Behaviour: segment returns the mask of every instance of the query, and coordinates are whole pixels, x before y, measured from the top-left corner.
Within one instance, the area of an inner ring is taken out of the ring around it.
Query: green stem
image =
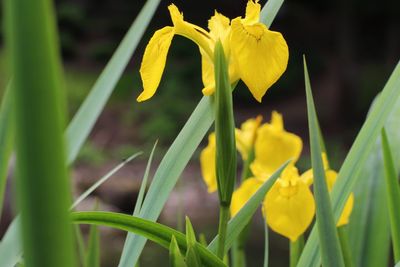
[[[225,242],[226,238],[227,226],[230,214],[229,207],[229,206],[221,204],[220,207],[219,225],[218,234],[219,239],[218,244],[217,256],[221,259],[223,259],[225,254]]]
[[[347,226],[345,225],[337,228],[338,232],[339,239],[341,246],[342,251],[345,264],[346,267],[352,267],[354,266],[352,257],[351,256],[351,252],[350,252],[348,236]]]
[[[290,241],[290,267],[296,267],[297,264],[301,254],[304,247],[304,236],[302,235],[294,242]]]
[[[243,246],[241,246],[240,241],[239,242],[240,236],[237,241],[234,244],[232,248],[232,266],[235,267],[245,267],[246,265],[246,256],[245,251]]]

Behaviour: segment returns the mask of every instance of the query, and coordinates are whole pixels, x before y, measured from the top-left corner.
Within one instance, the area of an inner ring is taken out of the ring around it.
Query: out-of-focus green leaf
[[[99,267],[100,265],[100,243],[98,227],[95,225],[91,225],[90,229],[89,236],[88,248],[86,256],[86,262],[85,267]]]
[[[389,114],[393,111],[400,92],[398,89],[400,86],[400,65],[398,63],[391,76],[380,95],[355,140],[341,168],[339,173],[331,195],[332,205],[335,217],[335,219],[339,219],[343,208],[360,175],[361,170],[370,154],[381,129],[388,118]],[[320,258],[317,231],[314,227],[307,241],[306,245],[300,258],[298,266],[316,267],[320,265]],[[379,265],[362,265],[365,266],[381,266]],[[379,226],[373,229],[379,229]],[[364,244],[369,242],[363,242]]]
[[[201,261],[199,255],[197,251],[196,246],[197,241],[196,240],[196,236],[192,225],[189,218],[187,216],[186,218],[186,239],[187,245],[186,258],[186,262],[188,266],[199,267],[201,267]]]
[[[173,235],[175,237],[178,245],[182,252],[186,252],[187,249],[186,236],[180,232],[161,224],[124,214],[108,212],[73,212],[71,216],[73,223],[82,224],[92,224],[102,226],[106,226],[126,231],[133,232],[137,234],[142,235],[149,239],[168,249]],[[226,266],[223,262],[206,248],[199,243],[197,241],[195,245],[201,260],[202,264],[206,266]]]

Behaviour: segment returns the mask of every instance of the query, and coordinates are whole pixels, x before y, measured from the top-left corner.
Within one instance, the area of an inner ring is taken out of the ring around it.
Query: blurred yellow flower
[[[284,128],[282,115],[273,110],[272,115],[271,123],[264,124],[258,129],[257,136],[255,143],[255,159],[250,166],[252,173],[258,178],[264,180],[268,179],[280,166],[288,160],[292,159],[293,166],[298,159],[302,150],[302,141],[300,137],[292,133],[287,132]]]
[[[330,168],[326,153],[322,153],[322,158],[324,166],[327,185],[329,192],[331,192],[335,183],[336,182],[338,173],[335,171],[330,169]],[[354,202],[354,196],[352,192],[346,202],[341,215],[336,225],[338,227],[348,224],[351,213],[353,208]],[[311,169],[307,171],[300,177],[309,185],[313,184],[313,170]]]
[[[262,121],[262,116],[260,115],[255,118],[249,119],[244,122],[241,126],[241,129],[235,129],[236,146],[241,155],[243,160],[247,160],[248,156],[248,155],[253,148],[257,135],[257,131]]]
[[[304,233],[311,223],[315,212],[315,205],[313,196],[309,187],[300,177],[296,167],[289,165],[282,173],[280,177],[267,194],[263,203],[263,212],[266,219],[267,223],[272,230],[290,239],[293,243],[298,237]],[[264,182],[256,178],[249,178],[243,182],[241,186],[233,193],[231,206],[230,209],[232,217],[236,215],[239,211]]]
[[[203,179],[207,186],[208,192],[211,193],[216,191],[217,190],[216,167],[216,162],[215,158],[216,152],[216,142],[215,133],[211,133],[208,138],[208,145],[202,151],[200,155],[200,163],[202,175]]]
[[[193,24],[184,21],[183,16],[176,6],[172,4],[168,7],[173,24],[156,31],[146,47],[141,66],[140,72],[143,83],[143,91],[136,100],[140,102],[152,97],[158,88],[165,65],[168,51],[175,34],[183,36],[195,42],[199,47],[202,58],[202,77],[204,86],[203,94],[210,95],[214,92],[215,88],[213,60],[213,55],[215,44],[218,40],[222,42],[229,66],[229,77],[232,82],[242,79],[254,97],[260,102],[267,89],[276,82],[286,69],[288,60],[288,48],[285,40],[279,32],[270,31],[265,25],[259,22],[260,12],[260,6],[257,0],[249,0],[247,4],[245,18],[237,17],[231,21],[226,17],[217,12],[210,19],[208,25],[209,32]]]

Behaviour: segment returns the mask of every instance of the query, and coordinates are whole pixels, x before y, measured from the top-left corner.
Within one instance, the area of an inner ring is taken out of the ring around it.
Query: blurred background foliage
[[[265,96],[262,104],[257,103],[243,84],[239,83],[234,95],[236,121],[238,126],[246,119],[261,114],[267,122],[273,109],[283,113],[287,129],[301,136],[304,141],[308,140],[302,61],[302,53],[307,55],[317,109],[333,168],[338,168],[348,147],[361,125],[373,99],[384,84],[400,57],[400,0],[375,0],[346,0],[330,1],[308,0],[286,0],[271,28],[282,32],[290,48],[290,57],[287,71]],[[201,67],[198,49],[194,44],[179,36],[175,36],[170,50],[164,75],[158,91],[151,100],[140,104],[135,101],[142,89],[139,73],[140,62],[147,43],[155,30],[171,24],[167,7],[171,2],[162,0],[151,24],[101,116],[79,156],[77,166],[74,170],[76,192],[87,188],[93,180],[105,173],[111,162],[119,161],[140,149],[148,152],[156,139],[160,141],[156,158],[160,158],[173,140],[202,96]],[[65,66],[65,77],[70,117],[74,114],[143,5],[146,1],[110,0],[56,0],[56,10],[59,24],[61,51]],[[215,9],[231,18],[243,15],[247,0],[231,1],[216,0],[190,1],[178,0],[174,2],[184,14],[186,20],[206,28],[207,22]],[[102,198],[104,203],[114,209],[131,212],[133,196],[145,167],[144,163],[122,174],[107,189],[95,191],[95,196]],[[190,185],[193,181],[188,179],[190,190],[171,200],[172,215],[163,219],[175,226],[175,219],[170,219],[184,210],[193,220],[194,227],[212,236],[215,224],[210,220],[201,219],[202,214],[210,215],[208,203],[195,203],[197,199],[207,197],[204,185],[199,193]],[[0,28],[0,97],[9,77],[3,45],[3,24]],[[271,252],[283,256],[276,262],[276,266],[286,263],[287,243],[273,234],[274,244]],[[197,154],[191,167],[183,174],[201,184]],[[262,237],[253,234],[250,247],[254,254],[262,253]],[[120,247],[111,245],[109,250],[104,251],[104,266],[113,266],[112,250],[120,251]],[[308,145],[306,143],[299,166],[303,171],[309,167]],[[154,266],[152,259],[145,250],[143,266]],[[122,182],[124,177],[132,181],[132,175],[137,177],[134,184]],[[250,266],[258,266],[263,260],[256,257]],[[185,207],[178,201],[186,197]],[[0,234],[8,222],[3,220]],[[263,229],[258,219],[256,228]]]

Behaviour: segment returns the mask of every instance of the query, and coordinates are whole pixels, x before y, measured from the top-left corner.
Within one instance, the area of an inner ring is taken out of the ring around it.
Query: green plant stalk
[[[269,265],[269,231],[266,219],[264,222],[264,256],[264,260],[263,267],[268,267]]]
[[[6,45],[9,53],[13,78],[13,94],[15,106],[16,145],[17,159],[17,187],[18,205],[21,212],[21,222],[25,265],[29,267],[70,267],[76,264],[72,230],[68,210],[71,199],[70,188],[67,171],[63,138],[65,104],[61,84],[61,68],[57,44],[58,40],[52,2],[48,0],[29,1],[19,0],[6,0],[5,5],[6,27]]]
[[[337,232],[328,190],[321,154],[321,148],[318,121],[315,109],[305,57],[303,55],[305,83],[306,90],[308,119],[310,140],[311,159],[314,178],[314,193],[316,205],[316,222],[318,231],[320,246],[322,265],[326,267],[336,267],[345,266]]]
[[[390,223],[394,257],[396,263],[400,261],[400,191],[398,181],[398,173],[395,166],[389,141],[384,127],[382,129],[381,135],[382,139],[382,143],[383,157],[385,169],[385,178],[386,186],[387,194],[386,192],[388,202]]]
[[[225,240],[230,211],[229,209],[236,179],[236,154],[235,129],[233,113],[232,89],[229,79],[228,68],[222,44],[219,40],[215,46],[214,54],[215,82],[216,89],[215,98],[215,123],[216,145],[216,170],[220,205],[219,226],[218,230],[219,240],[217,256],[223,259],[224,256]]]
[[[354,266],[353,259],[349,245],[348,234],[348,230],[347,225],[344,225],[337,228],[339,238],[342,250],[344,260],[345,264],[346,267],[352,267]]]
[[[6,187],[7,175],[8,166],[12,151],[14,139],[14,126],[13,121],[14,121],[12,109],[12,92],[11,83],[9,83],[3,96],[3,97],[0,109],[0,220],[1,218],[3,204],[5,188]]]
[[[302,234],[295,242],[290,241],[290,267],[296,267],[298,261],[300,257],[302,251],[304,247],[304,237]]]

